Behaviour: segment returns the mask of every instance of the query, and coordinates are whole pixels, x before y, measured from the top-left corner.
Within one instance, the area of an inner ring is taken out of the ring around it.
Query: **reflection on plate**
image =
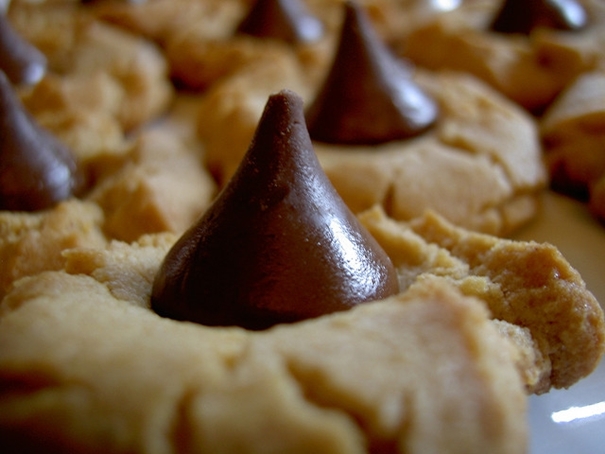
[[[567,390],[557,390],[541,396],[530,397],[529,422],[531,430],[530,454],[592,454],[605,453],[605,362],[602,362],[594,373]],[[548,242],[558,247],[568,261],[580,272],[588,287],[603,306],[605,302],[605,282],[602,265],[605,258],[605,226],[601,225],[592,218],[584,205],[564,197],[549,193],[545,195],[543,211],[538,219],[515,235],[515,239],[530,240],[541,242]]]

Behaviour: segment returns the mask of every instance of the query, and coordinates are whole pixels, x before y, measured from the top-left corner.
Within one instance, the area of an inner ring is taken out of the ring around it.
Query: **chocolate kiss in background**
[[[61,201],[69,198],[80,189],[83,181],[70,150],[56,139],[52,134],[37,124],[24,108],[14,91],[13,87],[4,73],[0,70],[0,210],[33,211],[48,208]]]
[[[311,138],[316,141],[336,144],[369,145],[411,138],[424,132],[433,125],[438,116],[438,106],[413,80],[410,68],[403,61],[396,59],[380,40],[362,9],[353,2],[346,2],[345,15],[339,43],[331,69],[315,100],[308,109],[306,117]]]
[[[493,31],[504,33],[513,33],[528,34],[535,28],[540,27],[571,31],[579,30],[585,27],[588,21],[587,13],[581,3],[575,0],[505,0],[489,28]]]
[[[14,29],[4,14],[0,12],[0,68],[6,75],[11,82],[16,85],[32,85],[38,82],[45,74],[47,66],[47,61],[45,56],[36,48],[21,37]]]
[[[292,43],[307,43],[315,41],[322,37],[324,31],[322,23],[307,10],[305,4],[300,0],[257,0],[238,28],[238,32],[258,37],[280,39]]]
[[[390,259],[346,206],[329,181],[318,162],[305,124],[301,99],[292,92],[283,91],[269,98],[249,149],[236,173],[211,207],[195,225],[184,234],[167,255],[154,283],[151,301],[152,307],[159,315],[210,325],[235,325],[254,330],[264,329],[279,323],[293,322],[348,309],[360,303],[384,298],[398,291],[398,279]]]

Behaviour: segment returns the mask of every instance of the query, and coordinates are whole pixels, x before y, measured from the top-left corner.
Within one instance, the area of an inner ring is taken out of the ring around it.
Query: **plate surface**
[[[529,454],[605,454],[605,361],[601,363],[595,372],[567,390],[557,390],[541,396],[530,396],[529,419],[531,434]],[[605,227],[592,218],[584,205],[564,197],[549,193],[545,195],[543,211],[535,221],[514,236],[515,239],[532,240],[540,242],[548,242],[558,247],[567,260],[580,272],[589,289],[603,306],[605,301]]]

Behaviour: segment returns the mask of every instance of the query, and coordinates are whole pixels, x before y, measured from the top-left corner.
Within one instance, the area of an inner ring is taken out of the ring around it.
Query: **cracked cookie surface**
[[[318,452],[362,452],[384,449],[388,452],[424,452],[428,449],[469,452],[519,452],[525,446],[525,392],[546,392],[551,386],[567,387],[595,368],[604,348],[603,313],[577,274],[552,246],[502,240],[457,228],[433,214],[408,223],[394,222],[377,209],[362,214],[361,220],[383,246],[398,269],[403,290],[399,295],[342,312],[255,333],[238,328],[215,328],[161,318],[148,309],[152,282],[163,258],[177,237],[172,234],[149,235],[132,244],[113,242],[106,249],[78,248],[67,251],[65,271],[47,272],[19,281],[0,306],[0,379],[2,390],[0,425],[4,443],[28,438],[30,443],[53,443],[60,448],[93,452],[101,446],[106,452],[169,452],[307,450]]]

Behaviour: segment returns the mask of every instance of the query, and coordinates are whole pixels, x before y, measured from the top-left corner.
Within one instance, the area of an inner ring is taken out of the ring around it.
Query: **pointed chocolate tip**
[[[210,325],[228,326],[235,325],[254,330],[264,329],[279,323],[293,322],[348,309],[357,304],[390,296],[398,291],[398,279],[390,259],[345,205],[323,172],[315,155],[304,123],[302,100],[292,92],[283,91],[270,97],[250,147],[236,174],[209,210],[176,244],[168,254],[154,282],[151,303],[154,310],[162,316]]]
[[[346,144],[374,144],[405,139],[421,134],[433,125],[438,116],[438,105],[414,82],[408,69],[403,63],[395,58],[377,36],[363,10],[355,2],[345,2],[345,17],[342,27],[339,45],[331,69],[325,82],[307,113],[307,122],[312,139],[323,142]]]
[[[33,211],[48,208],[59,202],[68,198],[78,191],[82,183],[82,179],[74,159],[70,151],[47,131],[40,127],[31,116],[27,113],[14,92],[13,87],[4,73],[0,70],[0,135],[2,139],[0,146],[0,210]]]
[[[254,161],[259,169],[272,170],[278,160],[284,158],[291,159],[291,153],[297,153],[297,158],[311,154],[315,158],[313,147],[307,130],[303,112],[303,101],[297,94],[289,90],[284,90],[270,96],[268,100],[247,153],[242,161],[238,172],[246,171],[245,166],[248,161]],[[263,161],[257,164],[258,160]]]
[[[490,30],[501,33],[507,33],[530,34],[533,29],[541,27],[567,31],[575,31],[583,29],[588,23],[588,15],[582,4],[576,0],[505,0],[490,26]]]
[[[308,11],[305,4],[300,0],[257,0],[248,14],[238,27],[238,32],[258,37],[279,39],[293,44],[314,42],[320,39],[324,33],[323,23]]]
[[[21,37],[14,29],[4,14],[0,12],[0,68],[14,85],[34,85],[46,74],[47,63],[46,57],[36,48]]]

